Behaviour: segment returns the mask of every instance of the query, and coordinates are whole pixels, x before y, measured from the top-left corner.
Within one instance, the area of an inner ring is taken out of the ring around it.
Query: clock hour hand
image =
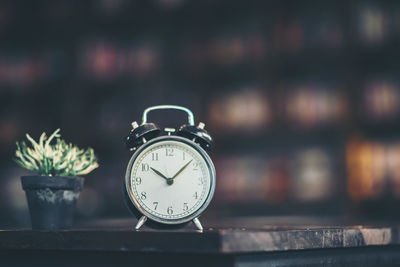
[[[153,169],[151,170],[161,177],[165,179],[166,179],[166,181],[168,185],[172,185],[173,181],[173,179],[171,178],[169,178],[164,175],[159,171],[151,167],[149,168]]]
[[[193,160],[194,159],[191,160],[182,167],[171,179],[175,179],[179,174],[183,172],[183,171]]]
[[[161,177],[167,180],[167,181],[170,179],[168,178],[159,171],[151,167],[150,168],[151,170]]]

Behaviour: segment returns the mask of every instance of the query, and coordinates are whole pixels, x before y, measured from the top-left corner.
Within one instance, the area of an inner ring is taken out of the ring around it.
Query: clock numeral
[[[183,160],[185,160],[185,152],[183,152]]]
[[[203,185],[204,184],[203,177],[199,177],[198,180],[198,185]]]
[[[159,159],[158,153],[152,153],[152,161],[158,161]]]
[[[142,181],[141,177],[136,177],[135,180],[135,184],[137,185],[139,185],[143,182]]]
[[[153,202],[154,208],[154,210],[157,210],[158,204],[158,202]]]
[[[142,192],[140,197],[143,201],[144,200],[148,197],[147,196],[146,192]]]
[[[149,171],[149,164],[146,163],[142,163],[142,171]]]
[[[167,208],[167,212],[169,215],[173,214],[173,211],[172,206],[170,206]]]
[[[166,148],[166,156],[173,156],[174,149],[172,148]]]
[[[193,171],[197,171],[199,166],[199,163],[198,162],[194,162],[193,165]]]
[[[183,211],[187,211],[189,209],[188,204],[189,203],[183,203]]]
[[[192,196],[196,199],[198,199],[198,193],[196,191],[195,194]]]

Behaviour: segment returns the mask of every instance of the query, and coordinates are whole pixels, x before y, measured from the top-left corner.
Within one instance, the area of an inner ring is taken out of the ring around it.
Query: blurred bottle
[[[296,127],[305,128],[310,128],[335,124],[339,123],[346,111],[346,101],[343,95],[338,91],[326,84],[314,83],[300,83],[289,87],[286,98],[285,107],[286,115],[289,122]]]
[[[375,79],[366,83],[364,91],[364,109],[367,120],[371,120],[376,122],[393,119],[400,114],[400,90],[399,86],[396,82],[387,80],[381,80]]]
[[[389,33],[389,24],[390,18],[387,12],[382,8],[376,5],[368,3],[366,4],[364,3],[356,8],[358,14],[356,23],[357,23],[358,34],[362,42],[369,45],[376,45],[381,43],[388,37]]]
[[[320,148],[307,148],[298,152],[294,159],[292,173],[292,196],[296,199],[304,202],[324,200],[328,199],[334,195],[336,188],[332,159],[328,153],[328,152]]]
[[[262,88],[250,87],[246,87],[241,90],[230,92],[215,98],[211,101],[209,109],[209,116],[213,129],[218,132],[239,131],[242,133],[256,133],[266,129],[272,120],[272,109],[268,99]]]
[[[386,155],[387,157],[385,146],[377,142],[366,141],[359,139],[351,139],[346,146],[346,157],[348,177],[347,188],[349,195],[353,200],[357,201],[376,198],[383,195],[386,183],[387,160]]]

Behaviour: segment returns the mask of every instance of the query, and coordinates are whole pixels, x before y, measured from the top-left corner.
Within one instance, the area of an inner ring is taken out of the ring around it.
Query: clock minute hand
[[[175,179],[179,174],[183,172],[183,171],[193,160],[194,159],[191,160],[182,167],[172,178],[169,179]]]

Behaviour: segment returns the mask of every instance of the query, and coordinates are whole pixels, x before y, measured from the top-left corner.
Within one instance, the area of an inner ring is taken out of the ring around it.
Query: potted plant
[[[22,186],[26,193],[31,219],[32,229],[66,229],[71,226],[73,215],[80,192],[83,187],[84,179],[78,176],[84,175],[89,173],[98,167],[97,159],[92,148],[84,149],[80,149],[76,146],[65,142],[61,137],[59,128],[48,137],[44,131],[37,142],[28,134],[25,135],[31,146],[29,146],[24,141],[16,143],[17,147],[15,155],[15,161],[21,166],[38,174],[34,175],[21,177]]]

